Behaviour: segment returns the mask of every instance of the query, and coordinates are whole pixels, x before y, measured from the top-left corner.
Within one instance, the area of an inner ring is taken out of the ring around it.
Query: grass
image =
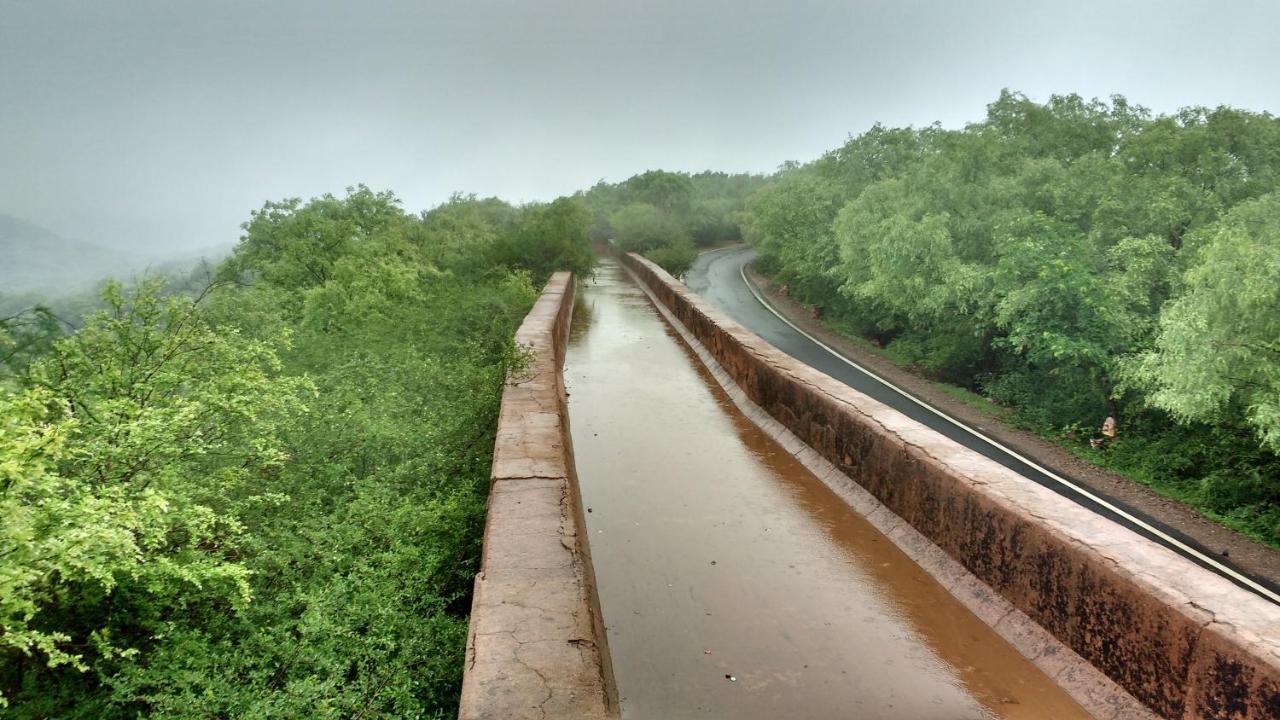
[[[1203,482],[1186,476],[1172,478],[1162,473],[1154,472],[1150,466],[1129,463],[1117,458],[1106,449],[1097,449],[1068,440],[1057,433],[1049,433],[1042,430],[1033,431],[1063,447],[1082,460],[1149,488],[1160,496],[1179,502],[1192,508],[1207,518],[1272,548],[1280,549],[1280,508],[1265,501],[1238,505],[1222,510]],[[1126,453],[1126,457],[1141,457],[1142,453]],[[1132,441],[1141,443],[1143,439]]]
[[[1000,405],[979,394],[965,388],[939,381],[929,380],[933,387],[961,402],[983,413],[1004,421],[1011,419],[1015,413],[1014,409]]]

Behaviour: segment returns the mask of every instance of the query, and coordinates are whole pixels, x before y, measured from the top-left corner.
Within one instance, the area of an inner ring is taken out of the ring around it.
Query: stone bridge
[[[1041,683],[1068,698],[1080,715],[1107,718],[1280,718],[1280,608],[939,434],[781,352],[730,319],[645,258],[628,254],[611,272],[633,288],[614,312],[635,313],[639,297],[668,325],[672,337],[660,338],[652,322],[644,342],[684,344],[711,388],[776,447],[834,493],[853,522],[865,522],[909,560],[910,572],[930,577],[947,597],[933,604],[957,603],[979,628],[965,637],[991,632],[1033,677],[1020,685]],[[730,672],[714,678],[737,695],[692,682],[690,696],[662,695],[672,706],[658,715],[643,687],[651,683],[635,667],[664,667],[662,637],[637,644],[621,631],[596,581],[619,576],[614,566],[593,566],[589,517],[578,475],[570,419],[594,423],[578,444],[597,457],[598,419],[570,401],[563,372],[571,323],[590,324],[574,315],[575,280],[563,272],[554,276],[517,334],[516,341],[531,352],[529,365],[509,380],[502,402],[481,571],[476,580],[460,713],[463,719],[653,717],[745,715],[792,690],[806,692],[803,678],[757,687],[754,701],[735,709],[754,690]],[[1000,703],[963,669],[952,672],[968,689],[955,697],[937,696],[954,718],[972,704],[975,717],[1059,717],[1016,698]],[[849,688],[858,688],[859,667],[889,664],[870,650],[843,673]],[[897,710],[863,708],[869,717],[920,717],[899,699]],[[812,642],[845,643],[839,623]],[[926,638],[920,645],[946,660],[945,642]],[[791,716],[824,716],[799,700]],[[610,483],[597,459],[589,482]],[[640,662],[629,655],[642,645],[655,656]],[[612,657],[607,639],[612,632],[623,656]],[[845,697],[822,691],[827,702],[847,702]],[[660,371],[645,382],[662,383]]]

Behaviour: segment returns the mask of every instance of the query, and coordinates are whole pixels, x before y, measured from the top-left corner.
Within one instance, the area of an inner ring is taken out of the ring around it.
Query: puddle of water
[[[603,615],[624,718],[732,717],[736,720],[855,717],[896,719],[1029,718],[1088,718],[1077,704],[737,410],[734,405],[618,266],[606,262],[579,295],[588,312],[576,313],[565,366],[573,442]]]

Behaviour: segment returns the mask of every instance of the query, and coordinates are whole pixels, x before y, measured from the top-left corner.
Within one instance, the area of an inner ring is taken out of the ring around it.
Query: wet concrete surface
[[[604,622],[624,718],[882,718],[958,720],[962,718],[1088,718],[1069,697],[773,441],[743,416],[620,268],[607,262],[581,293],[565,365],[573,441]]]

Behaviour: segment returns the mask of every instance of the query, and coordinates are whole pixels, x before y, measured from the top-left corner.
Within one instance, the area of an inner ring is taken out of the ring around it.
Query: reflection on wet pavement
[[[919,719],[1089,717],[1064,693],[739,412],[620,268],[606,262],[581,292],[564,369],[575,454],[604,621],[624,718],[884,718]]]

